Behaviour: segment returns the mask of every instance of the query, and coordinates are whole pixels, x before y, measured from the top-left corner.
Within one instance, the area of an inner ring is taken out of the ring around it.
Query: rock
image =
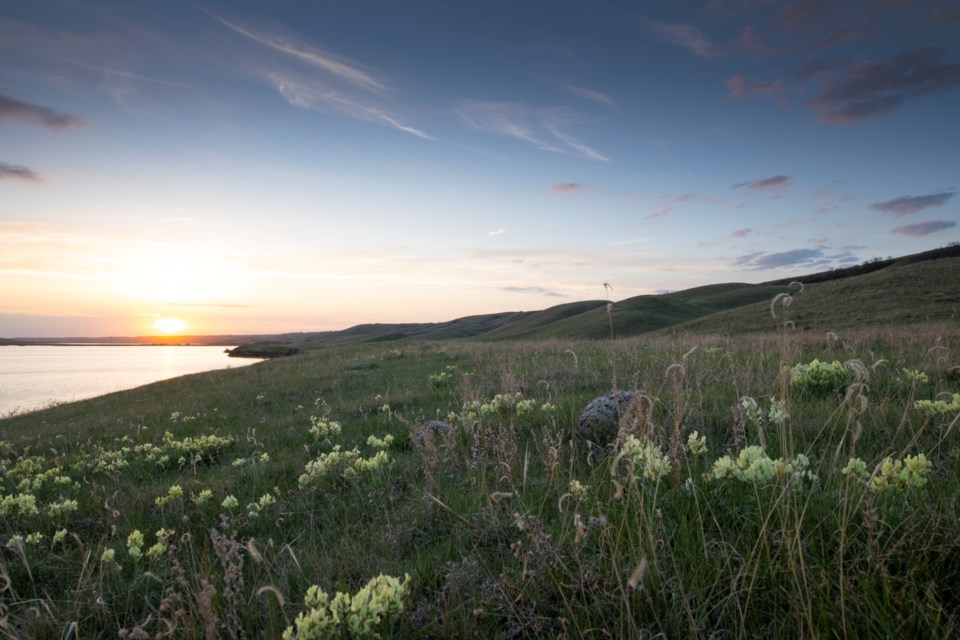
[[[592,443],[597,447],[605,447],[615,441],[618,435],[620,418],[634,398],[634,393],[626,390],[617,390],[608,393],[591,401],[581,412],[578,418],[578,435],[583,439]]]
[[[412,440],[419,445],[423,445],[428,431],[434,437],[449,430],[451,426],[448,422],[441,420],[430,420],[414,428],[412,434]]]

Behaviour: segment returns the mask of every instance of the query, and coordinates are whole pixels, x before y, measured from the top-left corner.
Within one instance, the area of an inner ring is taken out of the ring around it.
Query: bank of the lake
[[[0,416],[36,410],[52,404],[75,401],[192,373],[246,366],[260,361],[256,359],[229,358],[225,346],[66,345],[31,345],[27,346],[0,346]]]

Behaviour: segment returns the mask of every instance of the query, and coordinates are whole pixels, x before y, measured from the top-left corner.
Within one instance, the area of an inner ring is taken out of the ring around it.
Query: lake
[[[248,366],[261,360],[229,357],[222,346],[40,345],[36,346],[0,346],[0,416],[40,409],[54,403],[70,402],[188,374],[220,369]]]

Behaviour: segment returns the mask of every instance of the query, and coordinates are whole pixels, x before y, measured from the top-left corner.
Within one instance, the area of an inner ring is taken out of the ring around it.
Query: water
[[[70,402],[192,373],[250,365],[260,360],[243,358],[229,358],[223,346],[126,346],[85,345],[45,346],[0,346],[0,416],[39,409],[54,403]]]

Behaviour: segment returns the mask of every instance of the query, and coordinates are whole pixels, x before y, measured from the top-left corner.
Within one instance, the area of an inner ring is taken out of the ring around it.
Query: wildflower
[[[206,503],[210,499],[212,498],[212,491],[209,489],[204,489],[194,496],[193,496],[192,500],[196,505],[200,506]]]
[[[340,635],[352,637],[379,637],[375,630],[384,620],[403,611],[403,602],[410,576],[405,575],[403,582],[396,578],[381,574],[367,583],[362,589],[352,596],[348,593],[340,592],[332,599],[315,584],[309,589],[304,599],[307,610],[300,613],[292,625],[285,630],[282,637],[286,640],[308,640],[333,637]]]
[[[844,365],[838,361],[827,363],[815,359],[808,364],[799,364],[790,369],[790,386],[801,393],[818,396],[826,395],[844,387],[847,379],[847,371]]]
[[[367,445],[379,449],[386,449],[390,447],[394,440],[393,436],[391,434],[387,434],[384,438],[378,438],[372,434],[367,441]]]
[[[699,432],[695,430],[689,436],[687,442],[687,446],[691,454],[697,456],[701,456],[707,454],[706,436],[700,436]]]
[[[870,475],[867,470],[866,463],[862,460],[858,458],[850,458],[848,462],[841,472],[845,476],[849,476],[861,481],[866,481]]]
[[[115,550],[111,548],[106,548],[103,552],[100,559],[102,563],[109,564],[115,562]]]
[[[52,502],[47,505],[47,513],[54,518],[58,518],[63,515],[76,511],[80,506],[76,500],[72,500],[68,498],[64,498],[56,502]]]
[[[221,504],[222,507],[228,509],[232,509],[238,506],[239,503],[236,497],[231,494],[224,499]]]
[[[38,532],[30,533],[26,538],[26,543],[35,546],[41,542],[43,538],[43,534]]]
[[[919,400],[915,402],[915,408],[929,415],[938,414],[942,416],[951,413],[960,412],[960,394],[952,394],[951,402],[947,402],[943,400],[929,401],[931,400]]]
[[[572,480],[568,487],[568,491],[572,497],[578,500],[582,500],[586,498],[589,488],[588,486],[582,484],[577,480]]]
[[[128,554],[136,560],[140,558],[142,554],[142,547],[144,546],[145,542],[143,534],[139,530],[135,530],[128,536],[127,540]]]
[[[24,537],[19,534],[15,534],[9,538],[6,546],[10,549],[17,550],[22,550],[24,542]]]
[[[633,461],[635,467],[646,480],[656,481],[670,473],[671,465],[670,460],[661,450],[658,446],[646,440],[642,441],[630,435],[623,444],[622,450],[625,455]]]
[[[913,369],[903,368],[900,373],[900,380],[909,384],[928,384],[929,379],[926,373],[918,370]]]
[[[67,528],[63,528],[55,532],[55,533],[52,539],[52,544],[56,545],[57,544],[62,543],[65,539],[68,532]]]

